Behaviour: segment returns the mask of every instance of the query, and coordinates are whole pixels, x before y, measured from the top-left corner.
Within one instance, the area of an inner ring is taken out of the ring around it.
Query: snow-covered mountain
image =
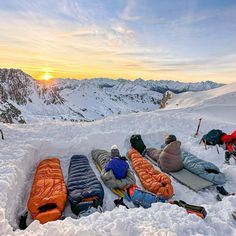
[[[28,112],[33,114],[37,113],[34,108],[40,112],[43,108],[52,105],[63,104],[64,100],[54,88],[47,89],[47,88],[40,84],[30,76],[24,73],[23,71],[15,69],[0,69],[0,122],[15,123],[13,122],[25,123],[25,118],[22,112],[28,110]]]
[[[125,155],[130,148],[129,143],[130,136],[135,133],[140,133],[147,147],[160,147],[167,133],[174,133],[182,143],[181,147],[185,150],[204,160],[214,163],[225,175],[227,180],[223,187],[229,192],[235,192],[236,186],[236,166],[233,157],[230,165],[223,164],[225,154],[223,149],[219,147],[219,155],[214,147],[206,150],[204,146],[199,144],[202,135],[214,128],[222,130],[227,133],[231,133],[236,127],[236,104],[235,99],[236,83],[205,92],[188,93],[173,95],[165,109],[156,110],[148,113],[144,112],[108,117],[101,120],[87,123],[72,123],[68,121],[57,121],[42,119],[37,123],[22,125],[0,124],[6,138],[0,142],[0,235],[18,236],[23,235],[48,235],[52,236],[71,235],[94,235],[103,236],[114,235],[121,236],[125,235],[129,236],[148,235],[167,236],[178,235],[185,236],[194,235],[223,236],[228,235],[232,236],[236,235],[235,220],[232,216],[232,211],[235,211],[236,196],[227,196],[221,201],[216,200],[217,191],[214,185],[199,192],[195,192],[170,177],[174,188],[174,195],[171,200],[182,200],[190,204],[203,206],[207,212],[206,218],[202,219],[193,214],[187,214],[184,209],[168,203],[155,203],[149,209],[136,208],[125,200],[125,203],[129,205],[130,209],[116,208],[113,202],[117,198],[103,183],[90,155],[92,149],[97,148],[109,150],[112,144],[118,145],[121,154]],[[37,221],[32,222],[25,230],[19,230],[18,225],[19,216],[25,211],[36,167],[41,160],[54,155],[60,159],[65,181],[67,180],[70,157],[76,154],[82,154],[87,156],[96,175],[103,185],[105,193],[103,213],[95,213],[86,217],[77,218],[71,212],[68,202],[63,213],[66,218],[42,225]],[[196,130],[199,118],[203,118],[199,137],[192,137]],[[142,186],[136,175],[137,185]],[[175,107],[177,101],[180,105]]]
[[[178,94],[171,94],[171,99],[168,100],[168,103],[165,109],[185,109],[192,113],[204,114],[204,115],[208,114],[208,117],[210,117],[214,120],[219,119],[221,120],[223,115],[227,121],[235,122],[236,120],[235,113],[234,108],[235,110],[236,98],[236,82],[231,84],[227,85],[214,89],[206,91],[194,92],[189,92]]]
[[[33,121],[39,118],[59,119],[77,121],[90,121],[99,119],[114,114],[123,114],[144,111],[150,111],[158,109],[164,92],[171,91],[175,93],[179,93],[187,91],[199,91],[206,90],[218,87],[222,85],[209,81],[198,83],[183,83],[172,81],[154,81],[152,80],[146,81],[139,79],[132,81],[121,79],[115,80],[103,78],[78,80],[68,79],[58,79],[52,80],[48,83],[35,80],[30,76],[20,70],[14,69],[0,69],[0,121],[9,123],[13,123],[17,122],[22,123]]]

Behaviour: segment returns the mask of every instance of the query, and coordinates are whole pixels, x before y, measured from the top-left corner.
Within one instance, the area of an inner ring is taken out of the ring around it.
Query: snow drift
[[[18,217],[25,209],[35,169],[39,161],[51,156],[58,156],[61,162],[64,176],[66,180],[70,157],[75,154],[82,154],[88,156],[90,163],[98,178],[100,179],[99,174],[91,159],[90,151],[95,148],[110,149],[111,145],[116,144],[120,149],[121,154],[125,155],[129,148],[129,137],[135,133],[140,133],[147,147],[160,147],[167,133],[174,133],[181,142],[184,149],[205,160],[210,161],[217,165],[226,176],[227,181],[224,186],[230,192],[236,191],[236,165],[231,160],[231,165],[224,165],[224,150],[220,149],[219,156],[214,148],[204,149],[204,145],[199,145],[200,135],[197,139],[191,135],[195,132],[199,117],[203,117],[202,125],[200,129],[202,134],[213,128],[217,128],[229,133],[236,128],[236,103],[230,102],[236,91],[234,87],[231,92],[226,86],[219,90],[213,90],[220,96],[215,95],[213,99],[207,101],[208,106],[193,104],[190,109],[188,104],[179,108],[174,107],[147,113],[141,113],[110,117],[105,119],[89,123],[84,122],[76,123],[46,120],[36,124],[18,125],[1,125],[5,135],[5,140],[0,141],[0,235],[123,235],[236,235],[236,221],[232,218],[231,213],[235,209],[236,201],[236,196],[225,197],[221,203],[214,198],[217,192],[214,186],[196,193],[172,179],[175,194],[173,199],[181,199],[191,204],[204,206],[208,213],[205,221],[194,215],[187,215],[185,210],[174,205],[159,203],[153,204],[150,209],[137,208],[127,209],[114,207],[113,200],[117,198],[112,192],[103,185],[105,191],[104,206],[105,213],[95,213],[89,216],[76,219],[67,206],[64,212],[66,219],[48,223],[41,226],[38,221],[34,221],[25,231],[18,230]],[[210,105],[214,111],[221,108],[220,116],[214,117],[208,112]],[[225,112],[229,104],[232,109],[231,117]],[[186,95],[178,95],[175,99],[185,96],[189,99],[194,98],[193,93],[190,97]],[[224,97],[219,105],[219,96]],[[208,99],[208,93],[203,93]]]

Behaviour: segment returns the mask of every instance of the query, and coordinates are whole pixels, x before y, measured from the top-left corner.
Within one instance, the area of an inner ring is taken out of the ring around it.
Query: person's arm
[[[105,171],[107,172],[111,170],[112,168],[112,161],[109,161],[105,167]]]

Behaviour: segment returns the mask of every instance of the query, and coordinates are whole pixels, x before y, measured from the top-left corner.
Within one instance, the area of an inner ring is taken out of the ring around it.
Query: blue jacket
[[[138,188],[136,188],[133,195],[131,196],[129,196],[127,192],[125,192],[125,196],[126,200],[131,201],[132,201],[135,206],[137,207],[142,206],[143,208],[147,208],[151,207],[152,203],[161,202],[165,202],[165,199],[163,197],[159,197],[154,194],[150,192],[144,191]]]
[[[129,166],[126,161],[121,159],[117,157],[112,157],[110,161],[109,161],[105,167],[105,171],[107,172],[111,170],[113,171],[113,173],[117,180],[118,179],[122,179],[126,177],[128,168],[129,168]]]

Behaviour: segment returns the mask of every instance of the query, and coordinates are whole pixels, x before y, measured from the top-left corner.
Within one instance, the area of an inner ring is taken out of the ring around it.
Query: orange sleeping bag
[[[27,206],[29,211],[31,215],[34,220],[39,220],[43,224],[49,221],[56,220],[60,218],[66,202],[67,198],[67,191],[62,171],[60,165],[59,159],[55,158],[50,158],[40,162],[37,168],[33,182],[31,191]]]
[[[133,148],[128,152],[128,156],[132,163],[132,165],[135,171],[139,177],[142,184],[145,189],[159,196],[166,197],[164,198],[169,199],[173,194],[173,188],[171,184],[171,181],[169,177],[163,173],[158,171],[144,158],[141,155],[138,151]]]

